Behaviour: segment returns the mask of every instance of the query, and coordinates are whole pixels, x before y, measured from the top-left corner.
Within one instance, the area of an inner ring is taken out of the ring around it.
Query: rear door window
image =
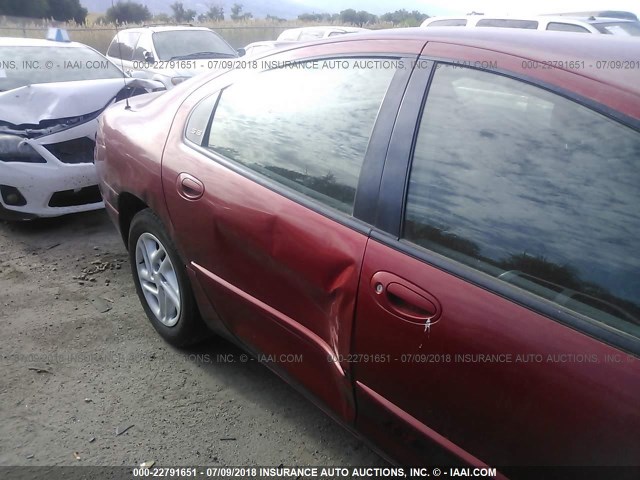
[[[640,173],[636,165],[640,156],[640,133],[573,101],[537,87],[496,74],[470,69],[440,65],[435,74],[420,124],[410,176],[404,223],[404,239],[479,270],[552,302],[559,306],[621,331],[640,337]]]
[[[235,84],[222,91],[213,118],[205,133],[198,109],[211,109],[204,101],[193,113],[187,129],[187,136],[209,149],[282,185],[348,214],[352,213],[359,176],[377,114],[396,69],[397,61],[382,59],[343,59],[301,63],[293,66],[262,72],[250,80]],[[200,143],[200,136],[191,133],[194,129],[204,132]],[[199,117],[199,126],[193,126]]]

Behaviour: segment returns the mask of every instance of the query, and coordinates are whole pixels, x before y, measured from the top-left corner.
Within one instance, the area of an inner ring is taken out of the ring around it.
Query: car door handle
[[[370,284],[376,302],[386,311],[406,321],[423,325],[427,322],[433,323],[441,316],[441,306],[437,299],[432,295],[411,282],[389,272],[380,271],[372,276]]]
[[[197,200],[203,196],[205,189],[203,183],[195,177],[187,173],[180,173],[177,179],[176,186],[179,194],[184,198],[188,200]]]
[[[436,314],[437,309],[434,303],[410,289],[398,283],[393,282],[387,285],[385,294],[390,307],[397,313],[405,317],[419,321],[423,321],[428,320]]]

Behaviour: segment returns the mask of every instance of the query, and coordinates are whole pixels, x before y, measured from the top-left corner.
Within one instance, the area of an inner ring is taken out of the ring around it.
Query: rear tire
[[[184,347],[204,340],[211,335],[199,315],[185,266],[159,218],[148,208],[137,213],[132,220],[129,232],[128,243],[130,264],[137,293],[144,310],[152,325],[165,341],[177,347]]]

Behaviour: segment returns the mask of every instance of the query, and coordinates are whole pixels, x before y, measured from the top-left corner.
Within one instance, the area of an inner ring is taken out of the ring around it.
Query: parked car
[[[284,30],[278,37],[276,41],[309,41],[332,37],[347,34],[368,31],[368,29],[356,27],[328,26],[315,26],[311,27],[303,27]]]
[[[637,21],[638,19],[637,15],[631,12],[626,11],[610,10],[602,10],[600,11],[594,11],[572,12],[565,12],[549,14],[548,15],[560,16],[581,17],[599,17],[616,18],[632,20]]]
[[[120,65],[126,72],[161,82],[168,89],[198,74],[219,68],[214,60],[238,58],[239,52],[234,49],[218,34],[209,28],[186,26],[146,26],[122,30],[115,35],[107,51],[107,58]]]
[[[151,324],[166,341],[179,347],[206,338],[206,327],[237,342],[397,463],[496,466],[499,474],[517,478],[522,465],[637,465],[640,458],[640,230],[638,160],[640,149],[640,70],[613,67],[637,61],[635,39],[530,32],[514,29],[432,29],[414,28],[340,37],[263,56],[263,72],[233,70],[205,75],[128,110],[117,104],[101,117],[95,158],[107,209],[127,245],[137,292]],[[571,300],[557,294],[556,287],[571,293]]]
[[[267,52],[267,51],[288,46],[292,46],[294,42],[290,41],[260,41],[258,42],[253,42],[247,45],[243,49],[246,56],[250,56],[261,55]]]
[[[640,36],[640,21],[627,19],[589,16],[572,18],[567,16],[552,16],[548,15],[532,17],[492,17],[481,15],[472,15],[457,17],[430,17],[422,23],[421,27],[448,27],[452,26],[473,27],[484,27],[515,28],[548,31],[555,31],[633,36]]]
[[[94,139],[97,127],[97,118],[108,105],[122,98],[160,88],[160,84],[139,79],[127,78],[119,68],[94,49],[76,42],[4,37],[0,39],[0,140],[0,219],[23,220],[39,217],[47,217],[103,208],[93,162]],[[55,29],[51,34],[65,40],[69,37]]]

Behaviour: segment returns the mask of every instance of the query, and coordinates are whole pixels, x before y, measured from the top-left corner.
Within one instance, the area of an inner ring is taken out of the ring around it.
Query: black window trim
[[[366,53],[328,54],[298,59],[294,63],[342,59],[364,59],[373,58],[388,59],[402,62],[403,68],[398,68],[393,76],[378,112],[366,150],[356,191],[353,214],[349,215],[288,187],[220,154],[195,143],[186,137],[187,129],[191,115],[200,104],[214,95],[218,96],[212,114],[209,118],[203,138],[207,139],[222,91],[237,82],[251,77],[233,77],[233,81],[222,85],[201,98],[193,108],[184,125],[181,139],[185,145],[237,173],[287,198],[336,222],[368,236],[375,218],[380,181],[391,134],[395,124],[399,109],[413,71],[408,67],[415,65],[418,55],[405,53]],[[267,69],[253,73],[255,75],[273,69]]]
[[[603,323],[563,307],[457,261],[402,239],[403,226],[407,197],[410,170],[416,144],[420,120],[425,107],[436,68],[418,69],[411,78],[399,110],[395,128],[392,134],[383,172],[378,202],[378,216],[371,234],[371,238],[393,249],[457,277],[559,323],[623,351],[640,357],[640,338],[613,328]],[[640,133],[640,120],[634,119],[603,105],[562,88],[522,75],[500,69],[467,66],[463,67],[496,74],[520,81],[564,97],[622,124]],[[443,64],[460,65],[454,60],[421,56],[420,60],[428,60]]]
[[[405,91],[391,136],[381,177],[376,209],[376,217],[374,225],[381,230],[400,236],[403,207],[397,200],[400,194],[404,199],[409,175],[410,159],[417,134],[416,118],[420,118],[423,108],[423,104],[417,93],[428,91],[435,67],[435,62],[428,60],[426,63],[419,62],[420,68],[415,68]],[[411,147],[407,153],[407,146]]]
[[[381,186],[382,175],[389,148],[391,136],[396,124],[400,106],[406,92],[416,64],[417,56],[402,57],[403,67],[398,70],[391,81],[375,122],[367,148],[356,190],[356,196],[354,201],[353,216],[369,224],[374,224],[377,217],[378,198]]]

